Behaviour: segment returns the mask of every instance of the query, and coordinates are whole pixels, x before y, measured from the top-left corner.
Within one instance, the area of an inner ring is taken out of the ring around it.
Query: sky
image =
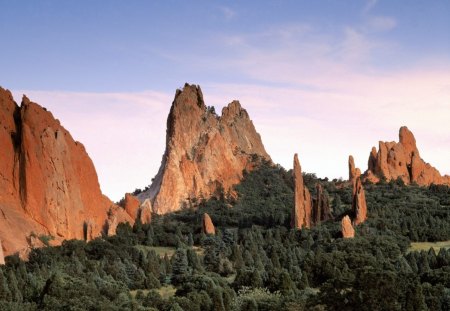
[[[71,133],[74,138],[84,144],[96,167],[103,193],[117,201],[127,192],[149,185],[156,174],[164,152],[166,120],[176,90],[186,82],[200,85],[207,105],[216,107],[216,112],[236,98],[246,108],[272,160],[288,169],[292,168],[293,154],[298,153],[303,170],[323,177],[336,178],[348,176],[347,155],[352,154],[358,167],[366,170],[369,151],[380,141],[398,141],[399,127],[405,125],[414,133],[422,158],[433,165],[442,173],[450,174],[450,1],[389,0],[247,1],[103,1],[97,0],[85,1],[0,1],[0,86],[11,90],[18,104],[23,94],[50,110]]]

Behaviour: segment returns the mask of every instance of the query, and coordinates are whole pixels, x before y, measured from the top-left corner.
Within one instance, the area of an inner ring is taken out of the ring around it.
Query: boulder
[[[355,234],[355,231],[353,227],[349,216],[347,215],[348,216],[344,216],[341,221],[341,231],[344,239],[345,238],[354,238]]]
[[[215,228],[212,221],[210,217],[210,216],[206,213],[203,214],[202,223],[202,229],[205,234],[210,235],[215,235]]]

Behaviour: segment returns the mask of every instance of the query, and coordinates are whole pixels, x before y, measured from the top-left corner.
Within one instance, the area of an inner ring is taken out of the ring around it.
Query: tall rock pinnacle
[[[352,209],[354,213],[355,217],[354,220],[354,224],[357,225],[363,223],[367,218],[367,208],[364,189],[361,182],[361,178],[357,177],[353,184],[353,194]]]
[[[32,232],[37,235],[52,235],[57,243],[65,239],[84,239],[87,228],[91,238],[100,235],[110,209],[114,207],[112,202],[102,195],[94,166],[83,145],[72,138],[70,134],[48,111],[24,96],[20,108],[14,101],[10,92],[0,87],[0,235],[6,255],[18,252],[23,255],[30,246],[29,237]],[[132,222],[132,220],[117,210],[120,219]]]
[[[352,155],[350,155],[349,158],[348,162],[349,170],[349,180],[350,182],[354,182],[357,177],[360,177],[361,173],[360,169],[355,167],[354,159]]]
[[[298,155],[296,153],[294,156],[293,174],[294,184],[294,205],[291,217],[291,224],[292,228],[301,229],[302,227],[309,228],[311,227],[311,214],[312,210],[311,201],[311,196],[309,190],[305,187],[302,174],[300,163],[298,159]]]
[[[325,193],[321,184],[317,182],[316,187],[316,198],[313,199],[312,216],[312,224],[317,225],[321,223],[322,221],[326,221],[333,218],[332,217],[328,196]]]
[[[159,214],[175,211],[187,205],[194,199],[202,196],[206,198],[230,193],[232,186],[240,182],[243,176],[242,171],[252,169],[255,155],[271,161],[256,130],[245,109],[243,109],[238,101],[231,102],[228,106],[223,108],[221,117],[215,114],[214,109],[205,105],[200,87],[193,85],[186,84],[182,90],[177,90],[167,121],[166,148],[159,171],[148,191],[142,193],[137,197],[143,202],[147,197],[152,200],[153,211]]]
[[[370,153],[368,163],[368,169],[365,173],[365,178],[373,182],[378,182],[383,176],[387,180],[395,180],[399,178],[407,185],[414,182],[420,185],[441,184],[450,185],[450,176],[441,176],[438,170],[421,159],[414,135],[405,125],[399,129],[399,142],[379,142],[379,147],[378,152],[374,146]]]

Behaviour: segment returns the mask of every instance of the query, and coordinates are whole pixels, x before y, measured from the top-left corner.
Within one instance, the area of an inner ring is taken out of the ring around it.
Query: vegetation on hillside
[[[116,236],[100,238],[90,242],[70,240],[57,247],[47,247],[33,250],[25,263],[16,256],[7,257],[7,265],[0,267],[0,310],[184,310],[189,311],[230,310],[450,310],[450,250],[445,248],[416,251],[410,247],[410,242],[432,242],[450,240],[450,187],[433,185],[429,187],[405,186],[400,182],[365,184],[369,220],[356,228],[357,236],[353,239],[342,239],[339,221],[351,208],[351,189],[336,181],[318,180],[313,173],[305,175],[305,182],[314,196],[315,183],[320,182],[330,197],[335,221],[328,221],[309,230],[292,230],[289,226],[293,201],[292,173],[264,162],[259,169],[245,175],[243,182],[236,187],[237,199],[213,199],[196,202],[197,208],[190,208],[165,216],[155,216],[149,226],[136,223],[134,227],[124,224],[119,225]],[[210,215],[216,227],[217,236],[205,236],[201,230],[201,216],[205,211]]]

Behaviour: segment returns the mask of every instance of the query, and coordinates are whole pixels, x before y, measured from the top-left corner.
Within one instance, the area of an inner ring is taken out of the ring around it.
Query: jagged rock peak
[[[379,147],[378,152],[374,146],[370,153],[368,163],[368,170],[364,173],[364,178],[373,182],[377,182],[384,177],[387,181],[401,179],[406,185],[413,182],[420,185],[441,184],[450,185],[450,176],[441,176],[438,170],[420,158],[420,154],[416,144],[415,138],[413,134],[406,126],[402,126],[399,131],[399,142],[379,142]]]
[[[366,221],[367,217],[367,206],[365,196],[365,192],[360,178],[358,177],[353,184],[353,192],[352,209],[355,216],[354,223],[356,225],[358,225]]]
[[[222,110],[222,116],[217,115],[213,107],[206,106],[199,86],[186,84],[182,90],[177,90],[167,121],[166,147],[160,168],[149,189],[137,196],[141,202],[148,198],[152,201],[152,207],[154,212],[161,214],[178,210],[184,206],[190,206],[196,198],[202,196],[206,198],[219,195],[222,190],[225,195],[233,194],[232,186],[240,182],[243,176],[242,170],[252,170],[255,156],[271,161],[262,143],[260,135],[256,131],[246,111],[241,106],[238,101],[234,101]]]
[[[341,221],[341,231],[344,239],[345,238],[354,238],[355,234],[355,231],[353,227],[349,216],[347,215],[343,217]]]
[[[210,216],[206,213],[204,213],[202,219],[202,229],[205,234],[210,235],[215,235],[215,228],[212,221]]]
[[[291,215],[291,227],[296,229],[309,228],[311,227],[311,219],[312,207],[311,196],[309,190],[305,187],[302,174],[301,167],[300,163],[298,159],[298,155],[297,152],[294,156],[293,170],[294,188],[294,204],[293,209]]]
[[[108,210],[113,204],[109,199],[102,195],[94,166],[83,145],[75,141],[70,134],[49,111],[24,96],[20,107],[14,102],[11,92],[0,88],[0,207],[3,215],[0,219],[0,235],[6,255],[15,253],[26,254],[32,244],[28,238],[32,233],[54,236],[55,245],[65,239],[83,239],[86,233],[85,224],[90,221],[92,236],[98,236],[106,219]]]

